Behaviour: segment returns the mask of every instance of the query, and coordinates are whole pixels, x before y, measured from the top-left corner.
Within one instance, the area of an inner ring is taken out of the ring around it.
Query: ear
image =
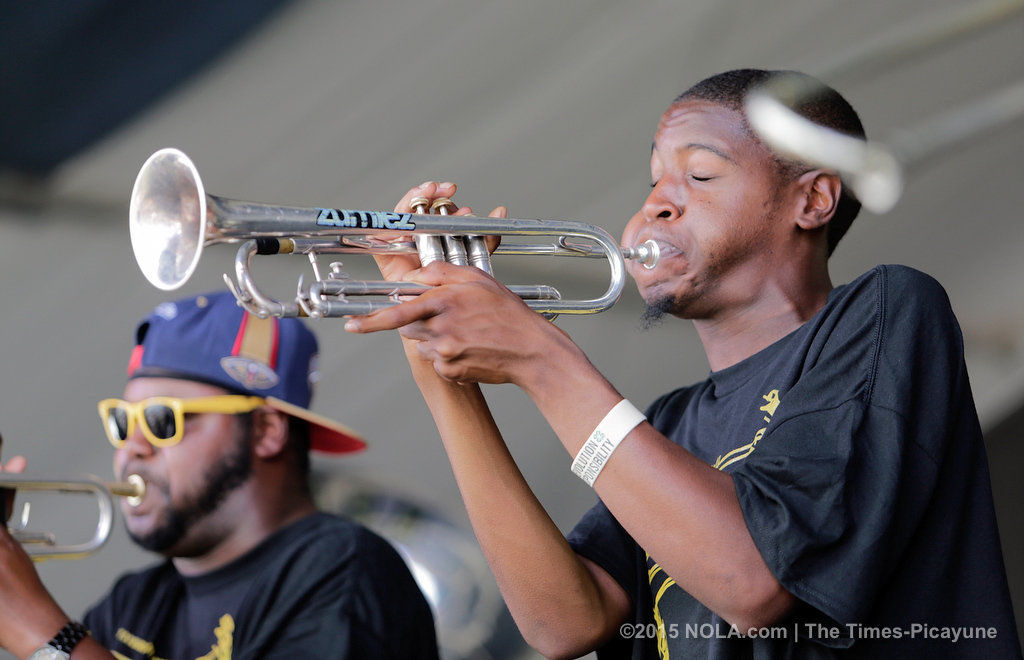
[[[269,408],[261,408],[255,411],[253,417],[253,448],[257,456],[264,459],[272,459],[280,455],[286,448],[289,437],[289,429],[288,420],[285,414]]]
[[[803,230],[814,230],[825,226],[834,216],[841,194],[842,186],[839,176],[831,171],[818,169],[809,171],[800,176],[795,184],[799,193],[796,220],[797,225]]]

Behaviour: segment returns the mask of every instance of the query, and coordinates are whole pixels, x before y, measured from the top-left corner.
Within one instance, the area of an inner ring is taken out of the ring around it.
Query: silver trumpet
[[[64,494],[93,495],[98,508],[97,524],[92,538],[81,543],[67,544],[58,543],[55,533],[51,531],[34,531],[27,529],[31,502],[24,502],[18,523],[7,527],[14,539],[22,544],[29,556],[36,561],[55,558],[66,559],[78,559],[99,550],[109,538],[113,522],[113,496],[123,496],[131,506],[137,506],[145,493],[145,481],[138,475],[129,475],[125,482],[106,482],[91,476],[67,480],[41,480],[17,474],[2,473],[0,477],[0,490],[7,489],[21,491],[45,491]]]
[[[352,280],[336,263],[323,275],[316,260],[319,254],[418,254],[423,265],[435,260],[472,265],[492,274],[485,236],[555,237],[550,243],[511,244],[503,241],[493,254],[565,256],[608,259],[610,279],[606,292],[596,299],[564,300],[558,290],[548,285],[509,285],[533,310],[546,315],[600,313],[619,300],[625,281],[624,259],[636,260],[647,268],[655,268],[660,250],[653,240],[633,247],[620,247],[604,229],[578,222],[488,218],[448,215],[454,204],[439,198],[428,209],[425,197],[412,202],[416,213],[274,206],[228,199],[207,194],[194,164],[182,151],[168,147],[151,155],[140,170],[133,189],[130,206],[130,232],[135,257],[145,277],[160,290],[174,290],[186,282],[196,268],[203,246],[221,243],[241,243],[235,258],[235,278],[223,277],[241,306],[260,317],[335,317],[364,314],[398,303],[401,296],[419,295],[432,287],[412,283]],[[307,286],[300,277],[294,301],[278,301],[260,291],[251,274],[251,261],[256,255],[305,254],[312,265],[314,280]]]

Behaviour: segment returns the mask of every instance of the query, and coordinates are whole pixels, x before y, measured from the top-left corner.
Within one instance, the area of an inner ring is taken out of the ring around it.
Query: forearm
[[[0,525],[0,646],[20,658],[25,658],[52,639],[69,620],[67,616],[45,588],[30,557],[20,543],[13,538],[6,528]]]
[[[783,590],[764,562],[746,526],[731,476],[711,467],[666,438],[644,422],[629,433],[609,459],[594,486],[599,496],[623,527],[680,586],[712,610],[744,630],[752,626],[767,625],[784,615],[793,602],[792,596]],[[586,358],[574,344],[552,352],[548,371],[534,374],[522,384],[560,438],[569,456],[574,456],[610,409],[623,398]]]
[[[476,536],[511,612],[526,640],[547,655],[582,653],[592,649],[620,623],[629,607],[625,593],[605,575],[591,573],[601,570],[587,565],[576,555],[527,484],[504,443],[478,386],[454,384],[437,376],[430,363],[421,360],[409,341],[405,340],[415,378],[434,417]]]
[[[17,624],[18,630],[16,636],[12,636],[9,630],[4,632],[4,646],[18,658],[26,658],[54,638],[69,619],[54,602],[41,599],[38,605],[26,607],[24,602],[19,603],[32,618]],[[71,655],[73,660],[108,660],[115,657],[93,637],[87,634],[74,648]],[[5,620],[14,625],[13,617]]]

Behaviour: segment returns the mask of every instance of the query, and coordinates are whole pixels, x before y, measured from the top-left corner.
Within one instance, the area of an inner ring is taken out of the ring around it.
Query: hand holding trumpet
[[[530,392],[529,379],[544,372],[543,364],[552,358],[551,347],[576,348],[563,331],[530,309],[521,298],[491,276],[477,268],[437,262],[422,266],[415,255],[379,255],[375,258],[384,277],[391,281],[409,281],[436,287],[399,305],[349,319],[344,327],[350,332],[363,333],[395,329],[406,339],[407,352],[415,351],[414,357],[430,362],[437,373],[445,379],[459,382],[514,383]],[[408,191],[394,208],[397,213],[415,212],[414,202],[421,201],[428,208],[438,199],[451,198],[457,189],[454,183],[427,182]],[[488,216],[494,218],[505,218],[507,210],[499,205]],[[459,207],[453,215],[472,215],[470,207]]]
[[[40,579],[32,560],[19,542],[15,540],[4,525],[0,525],[0,647],[7,649],[19,657],[26,657],[34,650],[47,642],[69,619],[45,588]],[[0,473],[21,473],[26,466],[26,458],[16,455],[5,464],[0,463]],[[10,512],[10,506],[13,501],[14,491],[10,489],[2,489],[4,506],[5,521]]]

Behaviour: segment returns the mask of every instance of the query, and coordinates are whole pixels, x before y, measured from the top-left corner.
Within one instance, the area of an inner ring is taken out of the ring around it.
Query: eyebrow
[[[723,151],[715,146],[703,143],[689,143],[686,148],[693,149],[701,149],[709,151],[726,160],[735,164],[736,162],[733,158]]]
[[[690,143],[686,145],[686,149],[699,149],[706,150],[736,165],[736,160],[720,149],[712,145],[704,143]],[[656,143],[652,141],[651,148],[652,154],[656,148]]]

